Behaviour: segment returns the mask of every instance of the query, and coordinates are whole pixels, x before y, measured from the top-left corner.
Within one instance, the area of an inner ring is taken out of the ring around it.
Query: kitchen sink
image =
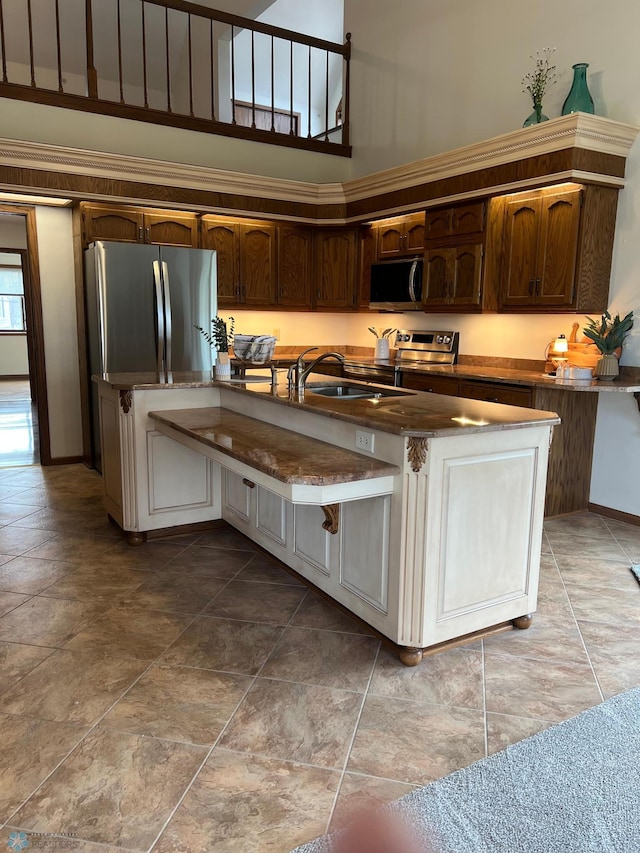
[[[404,396],[402,391],[374,389],[356,385],[341,384],[321,385],[310,384],[306,386],[306,391],[323,396],[335,398],[362,399],[377,399],[385,397],[389,397]]]

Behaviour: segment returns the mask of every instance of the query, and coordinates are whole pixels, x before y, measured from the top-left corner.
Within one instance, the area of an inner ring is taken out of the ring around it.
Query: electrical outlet
[[[373,454],[374,444],[375,433],[358,430],[356,432],[356,438],[355,445],[358,450],[362,450]]]
[[[275,337],[277,341],[278,340],[280,339],[280,328],[275,328],[272,333],[273,337]]]

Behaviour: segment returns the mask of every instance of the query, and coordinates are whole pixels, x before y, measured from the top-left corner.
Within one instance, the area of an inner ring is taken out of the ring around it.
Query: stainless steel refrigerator
[[[176,371],[209,371],[211,367],[211,349],[195,326],[208,329],[217,310],[216,251],[97,241],[85,251],[85,282],[90,375],[106,373],[145,372],[155,374],[170,382]],[[93,465],[101,471],[97,389],[92,382],[90,394]]]

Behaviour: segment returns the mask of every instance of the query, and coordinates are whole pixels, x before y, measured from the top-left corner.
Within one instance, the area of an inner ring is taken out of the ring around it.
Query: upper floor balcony
[[[170,126],[349,157],[349,85],[350,33],[342,45],[183,0],[0,0],[0,45],[1,67],[0,96]]]

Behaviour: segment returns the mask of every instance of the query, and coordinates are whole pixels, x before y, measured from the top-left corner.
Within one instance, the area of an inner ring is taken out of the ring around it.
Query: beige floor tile
[[[41,594],[46,597],[103,602],[111,606],[124,600],[143,584],[150,575],[146,572],[141,572],[126,568],[104,567],[99,557],[95,564],[65,564],[74,570],[44,589]]]
[[[533,719],[489,712],[487,716],[487,730],[488,752],[491,755],[504,749],[508,746],[525,739],[551,726],[553,722],[537,719]]]
[[[579,620],[579,626],[601,689],[606,698],[625,690],[640,686],[640,633],[636,625],[626,625]]]
[[[29,600],[29,595],[17,594],[18,593],[0,591],[0,616],[10,612],[20,605]]]
[[[516,656],[485,653],[486,710],[498,713],[559,722],[577,714],[599,703],[601,698],[591,667],[573,662],[562,662],[547,660],[534,660]]]
[[[279,625],[286,625],[291,619],[307,593],[305,587],[270,584],[232,580],[215,598],[205,611],[206,615],[230,619],[235,619]]]
[[[337,606],[310,591],[290,623],[295,626],[341,632],[345,633],[370,634],[371,630],[365,625],[352,618]]]
[[[65,647],[73,651],[95,651],[116,656],[146,660],[154,659],[167,649],[190,623],[192,617],[188,615],[145,610],[135,607],[122,606],[112,608],[78,634]]]
[[[319,766],[339,769],[343,767],[355,729],[363,698],[361,694],[312,685],[268,680],[259,678],[249,690],[221,739],[220,746],[229,749],[254,753],[287,761],[296,761]]]
[[[47,507],[33,507],[35,511],[30,514],[15,520],[11,526],[50,530],[67,533],[73,535],[94,535],[119,539],[123,538],[123,533],[117,525],[109,520],[103,508],[93,508],[86,510],[74,510],[61,507],[51,506]]]
[[[374,671],[369,694],[398,699],[406,699],[428,703],[484,710],[482,652],[463,649],[452,649],[430,656],[424,657],[422,663],[416,667],[407,667],[400,665],[396,655],[383,648],[380,653]]]
[[[20,519],[25,519],[35,513],[41,508],[34,506],[14,504],[0,503],[0,527],[10,524]]]
[[[32,530],[13,527],[4,527],[0,529],[0,553],[7,555],[19,556],[41,545],[49,540],[55,535],[50,531]]]
[[[369,811],[404,796],[414,790],[415,786],[406,783],[353,773],[345,773],[336,803],[330,826],[331,832],[339,829],[355,818]]]
[[[161,569],[177,556],[185,551],[184,544],[164,543],[160,540],[148,542],[140,546],[133,547],[124,542],[119,542],[112,546],[100,561],[102,566],[118,568],[128,568],[146,571],[156,571]]]
[[[561,581],[561,576],[559,572],[555,557],[552,554],[541,554],[540,569],[540,575],[541,579],[546,579],[555,582]]]
[[[150,609],[199,614],[228,583],[227,579],[188,575],[184,573],[170,572],[166,570],[152,575],[127,596],[127,600],[139,607],[146,607]]]
[[[146,664],[138,661],[105,656],[99,653],[82,653],[57,650],[0,698],[0,712],[55,721],[89,725],[95,723],[104,712],[113,704],[145,669]]]
[[[586,534],[577,534],[561,532],[547,533],[550,545],[554,555],[579,555],[591,558],[621,560],[625,559],[625,554],[613,536],[605,537],[596,537]]]
[[[35,559],[27,556],[13,558],[11,562],[0,568],[0,589],[28,594],[37,594],[65,576],[77,567],[73,563],[42,559]]]
[[[120,846],[139,851],[148,849],[177,804],[206,755],[206,748],[102,730],[91,733],[17,813],[12,821],[27,831],[54,833],[72,833],[90,841]]]
[[[380,644],[378,640],[367,636],[290,627],[286,629],[276,648],[260,673],[262,677],[281,679],[361,692],[366,690]]]
[[[0,742],[3,746],[0,750],[0,825],[9,819],[17,809],[86,733],[86,728],[64,724],[17,717],[0,714]]]
[[[250,677],[177,666],[162,665],[151,668],[109,712],[103,722],[104,726],[122,731],[177,741],[201,744],[213,744],[239,703],[252,681]]]
[[[630,563],[626,560],[619,561],[615,560],[604,560],[584,558],[577,555],[570,556],[559,555],[557,559],[559,569],[563,579],[568,584],[579,584],[589,586],[593,584],[600,586],[612,586],[631,591],[635,588],[640,590],[638,583],[632,575],[629,569]]]
[[[0,554],[0,566],[2,566],[17,558],[13,555],[10,555]]]
[[[562,619],[568,622],[573,620],[573,615],[568,596],[563,583],[560,580],[556,581],[548,580],[547,577],[540,577],[536,614],[549,616]]]
[[[207,617],[197,617],[183,634],[163,655],[162,662],[181,665],[253,675],[257,674],[273,650],[284,628],[269,625]]]
[[[269,583],[304,586],[304,585],[298,576],[292,572],[287,571],[272,560],[261,554],[255,554],[246,566],[239,573],[235,579],[239,581],[255,581]]]
[[[591,513],[577,513],[570,515],[561,517],[557,517],[545,520],[544,525],[544,529],[549,537],[557,535],[569,534],[586,535],[591,537],[608,539],[610,536],[610,531],[605,521],[601,516]]]
[[[283,853],[324,833],[340,778],[340,772],[254,756],[246,756],[216,748],[154,849],[154,853],[210,853],[214,851],[240,853]]]
[[[16,643],[0,642],[0,695],[4,692],[46,658],[53,653],[54,649]]]
[[[369,696],[366,700],[347,769],[351,771],[416,784],[425,784],[484,757],[485,751],[483,711],[447,707],[420,702]]]
[[[11,612],[0,618],[0,640],[59,647],[63,646],[105,612],[105,605],[92,602],[84,602],[42,597],[38,596],[30,599]]]
[[[253,557],[253,552],[244,550],[225,550],[208,547],[201,547],[197,544],[189,547],[166,565],[166,570],[185,572],[183,574],[200,575],[229,579],[235,577],[238,573]]]
[[[11,832],[24,832],[29,842],[29,850],[33,851],[41,849],[75,850],[84,853],[129,853],[125,848],[115,847],[111,845],[95,844],[84,839],[80,839],[75,836],[71,838],[64,835],[55,836],[48,833],[35,833],[20,827],[7,825],[3,829],[7,835]]]
[[[590,621],[607,622],[615,624],[626,623],[640,625],[640,586],[636,589],[627,590],[614,587],[601,587],[594,584],[587,586],[567,583],[566,586],[576,618]]]
[[[501,634],[485,638],[484,643],[485,653],[504,654],[562,662],[573,661],[579,664],[587,664],[588,660],[575,619],[571,616],[565,619],[543,613],[536,613],[530,628],[526,630],[515,629]]]

